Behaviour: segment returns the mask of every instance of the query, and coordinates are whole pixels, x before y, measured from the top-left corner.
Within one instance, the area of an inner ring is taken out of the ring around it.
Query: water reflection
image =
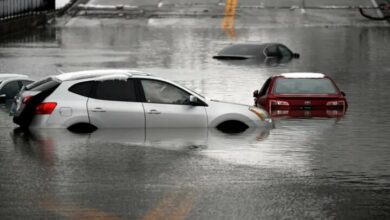
[[[224,32],[229,38],[233,39],[237,36],[236,35],[234,28],[234,24],[236,12],[237,2],[239,0],[226,0],[225,7],[224,18],[222,24],[222,28]]]
[[[78,150],[84,149],[85,150],[91,149],[97,146],[117,144],[122,146],[137,147],[146,147],[177,151],[194,152],[209,149],[230,149],[240,145],[243,141],[249,143],[257,143],[265,139],[269,134],[269,129],[261,128],[250,128],[243,132],[235,135],[227,134],[213,128],[195,128],[173,129],[101,129],[89,134],[77,134],[64,129],[37,129],[28,131],[16,128],[11,134],[14,146],[22,152],[39,159],[50,163],[54,160],[65,156],[74,154],[76,152],[69,152],[68,149],[73,149],[78,146]]]
[[[1,47],[27,47],[31,48],[38,47],[42,47],[42,43],[43,45],[44,43],[46,48],[51,48],[49,47],[57,48],[59,47],[61,43],[60,39],[58,35],[58,30],[53,28],[41,28],[43,29],[33,30],[26,33],[25,32],[13,35],[12,38],[2,39],[0,42]]]

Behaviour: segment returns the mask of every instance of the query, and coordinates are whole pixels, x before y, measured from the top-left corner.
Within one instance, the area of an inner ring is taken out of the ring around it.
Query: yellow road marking
[[[239,0],[226,0],[225,8],[224,17],[222,24],[222,28],[225,33],[231,38],[235,38],[236,34],[235,35],[234,24],[236,12],[237,2]]]
[[[163,198],[158,204],[157,206],[145,214],[143,220],[180,220],[185,219],[191,210],[192,210],[193,204],[197,197],[197,194],[194,192],[176,192],[174,193],[170,193]]]
[[[116,216],[109,214],[97,209],[89,208],[83,208],[79,207],[76,203],[72,202],[68,203],[55,201],[53,200],[45,200],[39,204],[40,207],[48,211],[50,211],[65,217],[74,220],[119,220],[120,218]]]

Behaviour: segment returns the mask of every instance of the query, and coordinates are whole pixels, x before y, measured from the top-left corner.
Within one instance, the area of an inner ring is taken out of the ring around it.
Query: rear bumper
[[[324,118],[337,118],[342,117],[346,114],[345,110],[339,110],[323,109],[321,110],[272,110],[270,113],[271,117],[275,118],[279,117],[300,118],[311,118],[315,117]]]

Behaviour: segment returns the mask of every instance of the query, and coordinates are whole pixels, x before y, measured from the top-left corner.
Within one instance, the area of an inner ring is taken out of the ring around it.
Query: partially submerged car
[[[330,77],[320,73],[285,73],[268,78],[260,90],[255,90],[253,93],[255,104],[255,106],[262,107],[268,111],[271,116],[276,117],[286,116],[289,117],[340,117],[344,115],[347,109],[348,105],[347,101],[345,97],[345,93],[341,91]]]
[[[13,121],[22,127],[45,128],[66,128],[77,131],[92,130],[99,128],[183,128],[206,127],[216,127],[229,132],[240,132],[249,127],[267,126],[271,128],[273,123],[267,112],[261,108],[210,100],[188,89],[173,82],[149,74],[131,70],[94,70],[80,72],[66,73],[49,77],[26,86],[15,101],[12,114],[14,115]]]
[[[217,55],[213,56],[214,59],[223,60],[249,60],[259,62],[264,62],[267,64],[280,63],[287,62],[294,58],[299,58],[299,53],[294,53],[288,48],[284,45],[279,43],[249,44],[247,44],[235,44],[227,47],[220,51]]]
[[[27,85],[33,82],[27,75],[15,74],[6,74],[2,73],[4,74],[0,74],[0,102],[4,102],[13,98],[18,94],[22,87]]]

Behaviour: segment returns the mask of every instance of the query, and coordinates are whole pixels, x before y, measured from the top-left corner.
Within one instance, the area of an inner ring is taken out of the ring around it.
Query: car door
[[[143,91],[145,100],[143,104],[145,110],[146,128],[183,128],[206,127],[208,126],[206,110],[204,105],[192,105],[189,101],[191,94],[184,90],[164,81],[148,79],[142,79],[141,84]]]
[[[263,107],[263,108],[267,108],[267,104],[268,100],[267,99],[267,95],[272,79],[271,77],[266,80],[266,81],[263,85],[261,89],[258,94],[258,95],[256,99],[256,104],[257,104]]]
[[[142,103],[137,101],[137,98],[135,90],[134,80],[129,79],[127,80],[108,80],[96,82],[96,83],[91,96],[88,100],[87,105],[90,122],[99,128],[145,128],[145,115]]]

